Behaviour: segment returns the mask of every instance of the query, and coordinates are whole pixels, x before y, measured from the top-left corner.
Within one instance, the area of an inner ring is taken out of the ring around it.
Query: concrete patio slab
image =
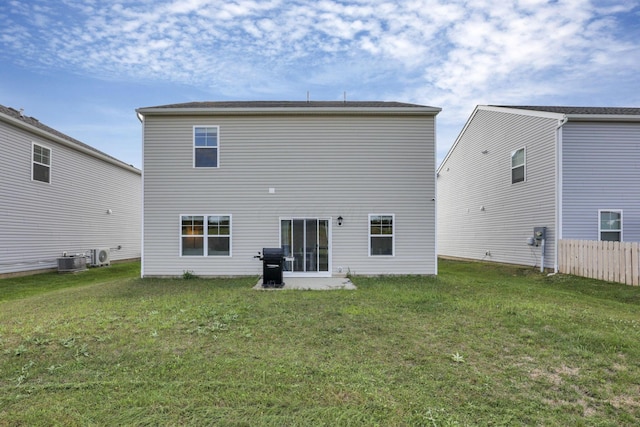
[[[262,277],[258,282],[253,289],[260,290],[290,290],[294,289],[301,290],[336,290],[340,289],[347,290],[353,290],[357,289],[355,285],[348,278],[338,277],[317,278],[317,277],[310,278],[288,277],[284,279],[285,285],[281,288],[262,288]]]

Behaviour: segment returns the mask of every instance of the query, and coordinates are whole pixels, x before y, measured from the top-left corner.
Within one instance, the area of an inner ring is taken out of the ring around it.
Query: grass
[[[640,288],[559,275],[548,277],[528,268],[441,260],[439,277],[353,277],[358,291],[254,291],[255,277],[232,279],[138,279],[138,264],[120,264],[73,275],[48,274],[0,281],[0,425],[80,425],[379,426],[549,425],[628,426],[640,424]]]

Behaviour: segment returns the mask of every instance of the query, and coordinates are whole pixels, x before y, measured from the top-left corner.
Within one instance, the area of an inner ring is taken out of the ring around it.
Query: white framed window
[[[194,126],[193,131],[194,157],[194,168],[219,168],[219,126]]]
[[[231,238],[231,215],[181,215],[180,220],[181,233],[180,256],[225,256],[230,257],[232,253]]]
[[[369,214],[369,256],[394,256],[395,250],[395,241],[394,237],[395,225],[395,214]]]
[[[623,241],[623,214],[622,210],[599,210],[599,240],[604,241]]]
[[[525,181],[526,179],[526,151],[524,147],[520,149],[516,150],[511,153],[511,178],[512,184]]]
[[[51,157],[52,153],[50,148],[34,143],[32,143],[32,180],[41,182],[50,183],[51,179]]]

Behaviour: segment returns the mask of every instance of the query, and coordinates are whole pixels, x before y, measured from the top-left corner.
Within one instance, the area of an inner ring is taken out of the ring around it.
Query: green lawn
[[[358,291],[252,291],[256,278],[213,280],[196,279],[155,280],[138,278],[139,264],[120,264],[72,275],[48,274],[0,281],[0,425],[70,425],[380,426],[531,425],[640,426],[640,288],[565,276],[544,276],[532,269],[477,263],[441,261],[438,278],[413,277],[352,278]]]

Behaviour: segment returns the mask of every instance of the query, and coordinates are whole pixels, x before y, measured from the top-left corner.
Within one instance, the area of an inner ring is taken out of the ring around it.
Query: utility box
[[[82,271],[87,269],[85,256],[69,256],[65,257],[57,258],[58,264],[58,273],[68,273]]]
[[[534,239],[537,241],[546,240],[546,227],[534,227]]]

